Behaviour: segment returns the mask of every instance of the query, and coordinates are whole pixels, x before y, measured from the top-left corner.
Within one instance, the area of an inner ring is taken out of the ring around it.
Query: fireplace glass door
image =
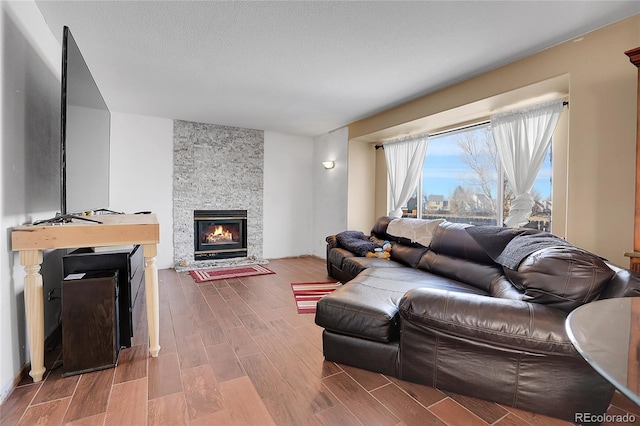
[[[198,210],[194,212],[194,256],[195,260],[216,259],[247,256],[247,224],[246,211],[242,210]]]

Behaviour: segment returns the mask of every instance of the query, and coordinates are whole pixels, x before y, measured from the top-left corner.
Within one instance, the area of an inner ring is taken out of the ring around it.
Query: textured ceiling
[[[350,1],[346,2],[304,1],[271,2],[169,1],[36,1],[54,35],[61,40],[63,24],[69,26],[110,109],[115,111],[313,136],[330,131],[354,121],[532,54],[559,43],[640,12],[640,2],[635,1]]]

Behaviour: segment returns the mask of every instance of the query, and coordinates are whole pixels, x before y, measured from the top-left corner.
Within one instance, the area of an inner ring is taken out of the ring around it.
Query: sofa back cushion
[[[392,259],[397,261],[412,268],[416,268],[419,262],[423,256],[428,250],[427,248],[419,246],[409,246],[399,243],[392,243],[391,258]]]
[[[430,245],[434,234],[439,224],[444,222],[444,219],[433,219],[429,220],[425,219],[407,218],[398,218],[390,221],[387,228],[386,233],[398,241],[408,245],[419,245],[428,248]]]
[[[387,216],[383,216],[378,218],[371,231],[371,235],[376,237],[382,240],[388,240],[389,238],[386,232],[389,224],[393,218]]]
[[[492,282],[503,275],[502,270],[497,264],[490,265],[445,254],[438,253],[433,250],[430,250],[422,256],[417,266],[420,269],[470,285],[490,293]]]
[[[406,245],[400,242],[395,241],[391,241],[392,249],[390,253],[390,258],[412,268],[416,268],[418,263],[423,255],[428,249],[420,245]],[[384,242],[390,240],[382,240],[372,235],[371,240],[382,247]]]
[[[381,246],[384,241],[388,241],[392,243],[391,259],[413,268],[417,267],[418,263],[424,254],[429,248],[404,236],[389,234],[389,226],[392,221],[403,223],[410,223],[421,224],[426,229],[428,228],[430,233],[439,223],[445,220],[438,220],[434,222],[426,220],[404,218],[400,219],[396,219],[384,216],[378,219],[371,231],[371,240]]]
[[[479,263],[490,265],[496,264],[489,256],[485,250],[464,229],[473,225],[458,223],[442,222],[435,231],[431,243],[430,249],[436,253],[449,255]]]
[[[505,274],[517,289],[524,292],[524,300],[536,303],[546,304],[568,312],[581,305],[589,302],[597,298],[602,290],[607,286],[616,273],[607,266],[605,262],[596,255],[575,247],[559,246],[541,249],[527,256],[520,264],[517,271],[504,267]]]
[[[495,263],[470,235],[464,230],[472,225],[448,222],[439,223],[432,239],[429,251],[423,255],[417,267],[426,271],[463,282],[490,293],[491,282],[503,275],[501,267]]]
[[[525,296],[523,292],[516,288],[506,276],[503,275],[492,281],[490,289],[490,295],[495,298],[498,298],[514,300],[518,300],[520,301],[525,300]]]

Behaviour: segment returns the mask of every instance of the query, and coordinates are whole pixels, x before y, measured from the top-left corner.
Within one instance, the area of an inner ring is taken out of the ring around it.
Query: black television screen
[[[110,112],[74,39],[69,28],[65,26],[63,30],[62,61],[61,148],[61,212],[64,215],[109,208],[110,128]]]

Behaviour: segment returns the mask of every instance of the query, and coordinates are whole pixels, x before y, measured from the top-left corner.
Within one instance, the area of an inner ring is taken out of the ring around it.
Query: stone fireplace
[[[223,259],[247,256],[247,210],[196,210],[194,213],[194,260],[206,260]]]
[[[258,130],[174,120],[173,183],[173,225],[174,265],[182,267],[194,267],[211,263],[250,262],[263,259],[263,179],[264,157],[264,132]],[[234,229],[220,230],[224,235],[213,234],[209,236],[209,242],[202,242],[198,248],[200,227],[207,226],[196,222],[194,214],[198,209],[209,214],[213,211],[222,211],[225,218],[239,217],[236,213],[244,212],[244,223],[228,223],[237,219],[223,219],[223,225]],[[232,241],[223,241],[230,236]]]

